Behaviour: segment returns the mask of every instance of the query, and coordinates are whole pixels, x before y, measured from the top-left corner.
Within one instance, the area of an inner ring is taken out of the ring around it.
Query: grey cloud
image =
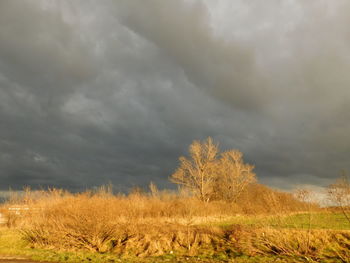
[[[260,76],[255,64],[254,50],[244,46],[237,42],[230,42],[216,37],[209,23],[209,15],[204,4],[198,1],[191,4],[181,1],[169,1],[154,0],[146,2],[132,1],[122,1],[123,5],[117,5],[117,9],[121,10],[121,20],[123,24],[155,45],[174,63],[178,65],[184,72],[188,80],[199,88],[203,89],[211,95],[218,98],[236,108],[253,109],[261,108],[268,98],[268,90],[264,79]]]
[[[49,10],[44,10],[40,4],[40,1],[14,1],[6,0],[1,2],[0,17],[0,65],[2,78],[16,85],[26,97],[34,96],[38,101],[42,107],[50,107],[56,104],[61,104],[63,94],[71,93],[74,87],[89,79],[94,73],[94,65],[92,57],[88,52],[82,42],[79,41],[79,34],[76,30],[63,20],[60,12]]]
[[[321,1],[295,1],[291,2],[265,1],[262,5],[256,1],[164,1],[156,0],[146,1],[33,1],[6,0],[0,2],[0,177],[2,190],[10,186],[20,189],[23,185],[63,187],[78,190],[110,182],[125,189],[133,185],[147,185],[150,180],[169,188],[168,177],[177,166],[177,158],[186,153],[188,145],[195,139],[205,139],[208,135],[219,141],[221,149],[238,148],[243,152],[246,161],[256,165],[256,171],[261,181],[278,188],[289,188],[301,184],[326,185],[334,179],[340,169],[349,169],[349,88],[349,36],[347,27],[349,5],[344,1],[335,2]]]

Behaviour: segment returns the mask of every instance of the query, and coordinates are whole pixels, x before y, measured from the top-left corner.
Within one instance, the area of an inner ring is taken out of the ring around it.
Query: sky
[[[349,169],[350,149],[350,15],[350,2],[346,0],[284,0],[214,0],[74,0],[0,0],[0,190],[21,189],[26,185],[33,188],[58,187],[75,191],[111,183],[120,189],[147,185],[151,180],[161,187],[175,187],[167,180],[179,164],[178,157],[187,154],[188,147],[193,140],[203,140],[210,136],[219,144],[221,150],[237,149],[244,153],[244,161],[253,164],[259,181],[272,187],[286,190],[305,185],[324,188],[339,176],[339,170]]]

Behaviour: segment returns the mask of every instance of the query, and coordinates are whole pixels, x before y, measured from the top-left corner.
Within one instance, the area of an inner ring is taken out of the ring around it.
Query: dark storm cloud
[[[203,89],[211,95],[240,108],[248,109],[253,108],[260,108],[267,97],[267,89],[262,77],[260,77],[256,69],[254,51],[234,41],[229,42],[215,37],[213,30],[209,24],[209,14],[203,2],[197,1],[191,4],[181,1],[168,1],[152,0],[147,2],[133,1],[121,1],[123,5],[117,5],[117,10],[121,6],[120,13],[121,21],[132,30],[152,43],[174,63],[180,67],[189,81],[199,88]]]
[[[167,179],[177,165],[177,157],[185,153],[192,140],[212,136],[219,141],[222,149],[237,148],[244,152],[246,161],[256,164],[256,171],[261,181],[277,187],[288,188],[301,184],[325,186],[332,181],[340,169],[349,169],[349,101],[350,66],[348,18],[349,4],[345,1],[263,1],[167,1],[161,0],[139,1],[69,1],[5,0],[0,2],[0,168],[1,188],[20,188],[24,185],[66,187],[72,189],[82,189],[111,182],[122,187],[147,184],[151,180],[168,187]]]
[[[55,106],[56,101],[60,102],[66,94],[71,93],[75,86],[89,79],[93,73],[93,68],[94,64],[89,61],[89,56],[86,49],[77,36],[78,32],[63,21],[63,19],[60,13],[42,9],[38,2],[30,1],[8,1],[6,0],[1,2],[0,16],[0,67],[2,80],[12,83],[12,89],[16,89],[23,96],[29,97],[39,103],[41,107],[48,107]]]

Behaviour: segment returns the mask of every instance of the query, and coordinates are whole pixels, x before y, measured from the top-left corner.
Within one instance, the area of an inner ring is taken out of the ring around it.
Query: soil
[[[39,263],[36,261],[34,261],[22,258],[10,257],[6,257],[0,256],[0,263]],[[39,262],[42,263],[50,263],[48,262]]]

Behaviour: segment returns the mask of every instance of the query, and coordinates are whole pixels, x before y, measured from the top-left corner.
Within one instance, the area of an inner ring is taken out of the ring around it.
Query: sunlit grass
[[[309,229],[307,228],[316,229],[322,229],[345,230],[350,230],[350,223],[345,216],[341,213],[334,213],[330,212],[326,213],[311,213],[297,214],[291,215],[281,219],[279,222],[271,222],[270,225],[273,226],[287,228],[292,228]]]
[[[349,222],[341,212],[322,211],[318,208],[305,210],[305,203],[293,203],[297,206],[290,210],[285,208],[285,198],[280,200],[270,193],[266,193],[266,202],[270,205],[269,212],[261,208],[264,203],[251,203],[248,210],[256,213],[238,213],[248,206],[222,202],[204,203],[191,197],[168,194],[152,196],[145,194],[134,194],[127,196],[116,196],[106,192],[73,194],[55,190],[42,193],[34,198],[27,198],[24,204],[28,208],[19,216],[6,209],[10,204],[4,205],[3,209],[12,223],[0,230],[0,254],[17,255],[37,260],[57,262],[221,262],[288,262],[307,262],[311,260],[340,260],[344,263],[349,256],[350,241]]]
[[[225,251],[221,252],[216,252],[209,250],[207,252],[203,251],[201,255],[194,256],[186,255],[178,255],[175,253],[156,256],[145,257],[140,258],[133,256],[122,256],[111,253],[93,253],[85,251],[62,251],[54,249],[45,249],[31,248],[30,244],[24,241],[19,230],[14,229],[0,228],[0,252],[1,258],[14,259],[28,259],[38,261],[60,262],[75,263],[79,262],[84,263],[99,263],[103,262],[112,263],[117,263],[121,262],[126,263],[161,263],[165,262],[174,263],[184,262],[189,263],[199,262],[206,263],[231,262],[240,263],[253,263],[258,262],[263,263],[278,262],[282,263],[303,262],[308,262],[305,258],[296,256],[290,257],[274,255],[262,256],[264,255],[250,256],[241,253],[227,254]],[[328,261],[332,263],[337,261]]]
[[[247,225],[259,227],[287,228],[302,229],[319,229],[342,230],[350,230],[350,223],[347,219],[342,213],[322,212],[313,212],[309,213],[299,213],[287,215],[240,215],[232,217],[227,218],[222,221],[218,222],[211,222],[211,224],[223,227],[228,227],[232,225]]]

